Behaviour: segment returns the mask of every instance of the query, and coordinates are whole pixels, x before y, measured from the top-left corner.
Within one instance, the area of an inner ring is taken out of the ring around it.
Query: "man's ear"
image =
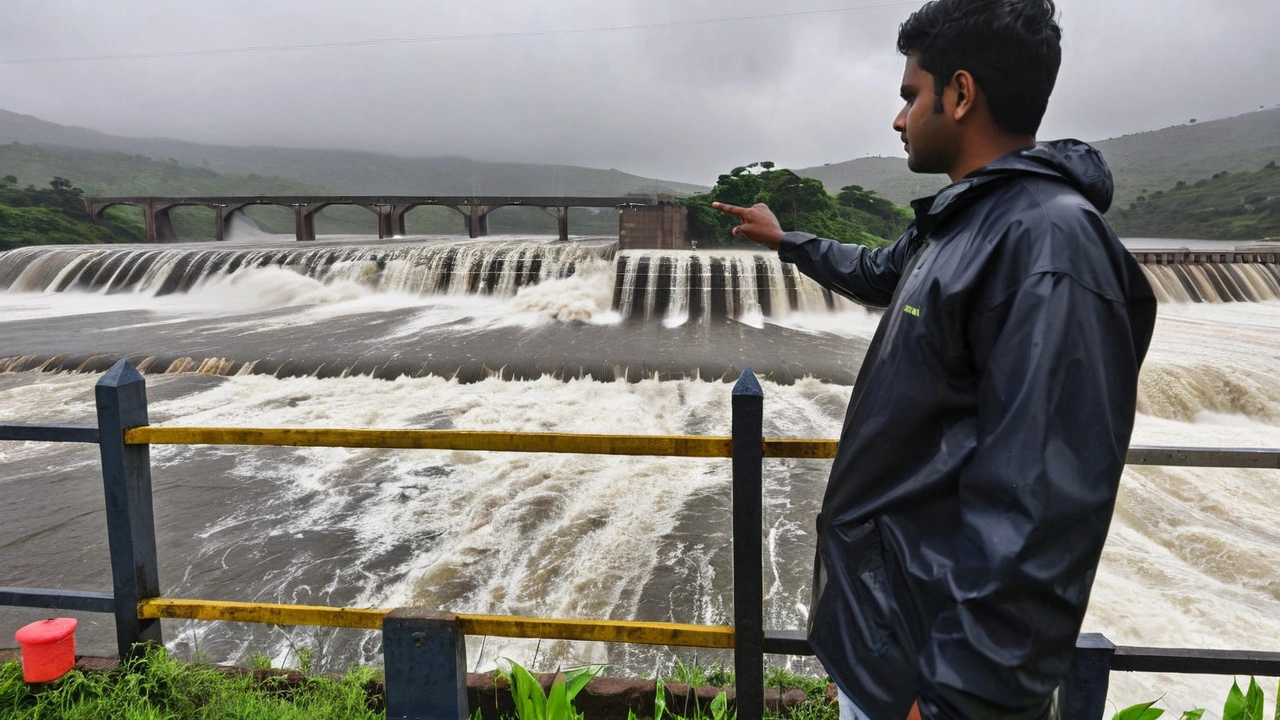
[[[950,85],[955,88],[955,105],[952,111],[953,120],[957,122],[961,121],[973,111],[977,100],[977,85],[971,73],[966,70],[959,70],[953,75]]]

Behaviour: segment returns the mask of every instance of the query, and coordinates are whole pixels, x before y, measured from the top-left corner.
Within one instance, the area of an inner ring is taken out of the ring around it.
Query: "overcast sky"
[[[887,0],[468,0],[363,0],[359,3],[245,0],[192,3],[156,0],[6,0],[0,35],[0,108],[120,135],[169,137],[200,142],[364,149],[411,156],[463,155],[479,159],[576,164],[706,184],[734,165],[765,159],[799,168],[864,156],[903,154],[890,124],[898,109],[902,59],[894,50],[897,27],[919,3]],[[1065,60],[1041,136],[1095,139],[1237,114],[1280,104],[1280,0],[1060,0]],[[292,45],[283,49],[187,55],[181,52]],[[417,38],[416,42],[361,45],[359,41]],[[90,57],[80,61],[24,62],[64,57]]]

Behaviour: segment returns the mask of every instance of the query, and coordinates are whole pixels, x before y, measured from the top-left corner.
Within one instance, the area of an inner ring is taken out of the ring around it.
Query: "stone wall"
[[[632,249],[687,249],[689,246],[686,239],[687,219],[687,210],[679,202],[661,201],[655,205],[650,206],[628,205],[620,209],[619,228],[619,248],[623,250]]]

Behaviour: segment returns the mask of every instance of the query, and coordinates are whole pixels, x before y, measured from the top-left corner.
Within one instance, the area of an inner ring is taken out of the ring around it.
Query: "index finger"
[[[712,202],[712,208],[728,214],[740,217],[743,217],[747,209],[740,207],[719,202]]]

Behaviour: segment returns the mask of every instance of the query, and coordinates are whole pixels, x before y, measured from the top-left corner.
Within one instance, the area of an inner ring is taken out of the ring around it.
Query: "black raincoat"
[[[1046,717],[1052,693],[1068,670],[1108,529],[1133,425],[1139,368],[1152,335],[1157,303],[1144,274],[1102,217],[1113,196],[1110,172],[1097,150],[1079,141],[1058,141],[1011,153],[913,205],[917,219],[894,245],[873,251],[796,232],[783,237],[779,255],[828,288],[868,305],[887,307],[857,376],[820,516],[808,639],[839,687],[876,720],[904,720],[917,698],[925,719],[1018,720]]]

